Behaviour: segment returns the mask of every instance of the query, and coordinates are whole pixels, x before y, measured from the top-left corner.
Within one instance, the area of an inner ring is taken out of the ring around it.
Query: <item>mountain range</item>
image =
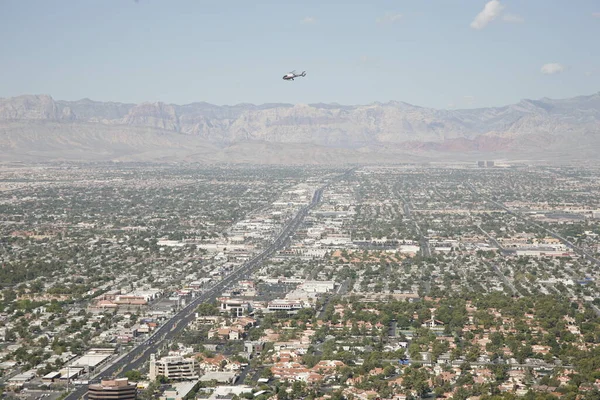
[[[396,101],[363,105],[313,104],[278,104],[219,106],[203,102],[181,105],[157,103],[130,104],[89,100],[67,101],[55,100],[49,95],[27,95],[0,99],[0,159],[7,161],[182,161],[212,163],[316,164],[413,162],[418,161],[495,159],[551,161],[600,160],[600,92],[593,95],[562,99],[523,100],[516,104],[500,107],[452,110],[426,108]]]

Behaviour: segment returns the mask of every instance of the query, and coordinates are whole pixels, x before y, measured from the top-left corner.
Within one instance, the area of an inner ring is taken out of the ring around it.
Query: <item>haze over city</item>
[[[597,1],[452,0],[333,2],[102,0],[27,1],[0,0],[0,267],[0,399],[25,400],[600,400],[600,55],[600,7]]]

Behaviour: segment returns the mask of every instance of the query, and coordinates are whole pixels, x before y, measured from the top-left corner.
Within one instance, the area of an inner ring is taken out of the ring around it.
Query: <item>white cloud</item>
[[[361,55],[358,60],[358,65],[363,68],[379,68],[381,65],[381,61],[379,58],[371,56],[363,55]]]
[[[498,17],[503,12],[504,6],[497,0],[492,0],[485,4],[484,8],[475,18],[470,25],[474,29],[482,29]]]
[[[596,76],[600,75],[600,68],[598,67],[592,66],[588,66],[586,71],[584,73],[585,76],[588,77]]]
[[[303,18],[300,22],[300,23],[305,24],[315,24],[316,22],[316,18],[312,16],[310,16]]]
[[[525,21],[523,17],[519,16],[520,15],[505,13],[502,17],[502,21],[510,23],[522,23]]]
[[[402,14],[398,13],[393,13],[387,12],[383,17],[379,18],[376,20],[378,24],[390,24],[395,23],[401,20],[402,16]]]
[[[566,70],[565,66],[562,65],[558,63],[549,63],[542,66],[541,71],[543,74],[547,74],[550,75],[564,72]]]

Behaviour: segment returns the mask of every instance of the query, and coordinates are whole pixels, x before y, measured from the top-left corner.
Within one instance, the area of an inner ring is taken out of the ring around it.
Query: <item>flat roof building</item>
[[[181,400],[185,399],[188,395],[198,383],[198,379],[193,381],[190,381],[173,383],[170,388],[166,389],[163,394],[163,395],[159,397],[159,400]]]
[[[102,380],[100,384],[89,385],[88,390],[88,399],[93,400],[136,400],[137,390],[136,386],[129,383],[127,378],[120,378],[122,379],[106,380]]]
[[[164,357],[159,360],[158,361],[153,353],[150,358],[149,377],[150,380],[155,380],[157,376],[162,375],[171,380],[193,380],[199,378],[199,364],[194,358],[184,358],[180,356],[176,356]]]
[[[80,357],[69,364],[72,367],[80,367],[84,368],[89,371],[95,369],[96,367],[105,363],[108,358],[113,354],[114,350],[110,348],[111,352],[109,353],[97,353],[90,351]]]
[[[281,299],[277,299],[268,303],[268,310],[273,311],[281,310],[286,311],[293,311],[298,310],[303,308],[303,302],[299,301]]]
[[[224,299],[221,304],[221,313],[228,312],[234,312],[237,317],[243,316],[245,311],[246,312],[250,311],[250,305],[247,301],[240,299]]]

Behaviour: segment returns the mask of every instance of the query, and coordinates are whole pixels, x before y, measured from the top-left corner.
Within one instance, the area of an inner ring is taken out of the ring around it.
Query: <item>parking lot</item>
[[[62,392],[60,391],[38,390],[23,389],[17,396],[19,398],[25,400],[56,400],[61,396]]]

